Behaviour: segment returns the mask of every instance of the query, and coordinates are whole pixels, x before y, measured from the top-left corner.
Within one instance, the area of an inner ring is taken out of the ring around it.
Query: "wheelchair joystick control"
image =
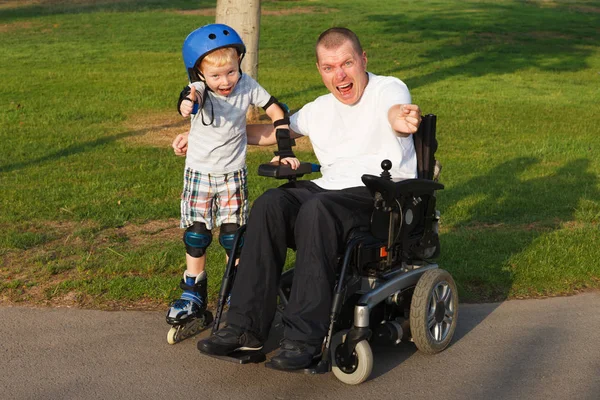
[[[390,160],[389,160],[386,159],[381,162],[381,167],[383,170],[380,175],[380,177],[385,179],[387,180],[391,180],[391,175],[388,171],[392,168],[392,164]]]

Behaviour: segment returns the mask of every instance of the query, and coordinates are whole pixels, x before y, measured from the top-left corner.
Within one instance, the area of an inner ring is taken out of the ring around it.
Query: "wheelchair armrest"
[[[376,193],[380,193],[383,199],[388,203],[405,195],[420,195],[434,192],[436,190],[441,190],[445,186],[432,180],[424,179],[407,179],[399,181],[393,181],[377,176],[366,174],[360,178],[370,191],[374,197]]]
[[[297,177],[302,177],[303,175],[318,171],[319,170],[314,168],[319,166],[308,162],[301,162],[298,169],[294,170],[287,164],[281,164],[276,161],[271,163],[261,164],[258,169],[258,176],[272,177],[278,179],[293,179]]]
[[[409,194],[418,195],[430,193],[436,190],[440,190],[444,189],[444,185],[438,182],[432,180],[426,179],[408,179],[396,182],[395,181],[396,191],[396,197],[399,197],[404,194]]]

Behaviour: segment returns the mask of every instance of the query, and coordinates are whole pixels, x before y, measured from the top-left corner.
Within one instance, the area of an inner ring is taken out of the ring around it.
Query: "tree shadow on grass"
[[[172,128],[181,126],[181,122],[167,124],[160,126],[155,126],[148,128],[124,132],[108,136],[85,142],[80,142],[37,158],[11,164],[0,165],[0,173],[11,172],[20,169],[25,168],[47,162],[51,162],[66,157],[89,151],[93,149],[107,144],[112,143],[124,138],[136,136],[141,136],[147,134],[148,132]]]
[[[53,1],[49,0],[41,3],[34,3],[30,5],[20,5],[16,7],[0,9],[0,22],[5,22],[14,21],[18,19],[28,19],[33,17],[70,14],[81,14],[99,12],[137,12],[157,10],[193,10],[214,8],[217,3],[213,0],[205,2],[182,0],[121,0],[79,1],[75,2],[61,1]]]
[[[402,50],[402,43],[440,43],[436,47],[427,46],[428,50],[419,55],[423,61],[410,65],[403,62],[402,51],[398,55],[398,67],[378,72],[390,74],[408,69],[425,68],[428,72],[404,80],[413,89],[456,76],[475,77],[490,75],[500,75],[533,68],[543,71],[577,71],[589,68],[588,58],[594,53],[591,46],[597,43],[599,33],[594,27],[600,25],[600,12],[588,13],[585,8],[563,5],[552,8],[518,2],[509,4],[479,3],[464,4],[462,9],[426,12],[418,14],[400,12],[396,14],[368,16],[368,19],[381,25],[381,32],[389,37],[397,37],[398,48]],[[443,63],[447,66],[436,66]]]
[[[600,12],[591,13],[582,8],[566,5],[553,8],[541,7],[535,4],[511,3],[496,4],[486,2],[463,4],[464,8],[427,11],[419,13],[401,11],[385,15],[367,15],[364,19],[377,24],[376,35],[360,37],[368,55],[393,52],[398,54],[395,65],[382,65],[376,55],[369,59],[369,71],[379,75],[395,75],[404,81],[411,90],[458,76],[469,78],[508,74],[533,68],[543,71],[578,71],[590,68],[588,60],[593,54],[593,46],[598,42],[600,34],[594,26],[600,26]],[[402,44],[427,43],[426,50],[417,51],[419,61],[407,62],[404,53],[408,47]],[[315,85],[296,91],[280,94],[282,99],[325,88],[321,85]],[[379,48],[371,49],[367,44],[379,34],[386,40],[378,42]],[[413,76],[401,76],[408,70],[416,70],[417,74]],[[314,32],[316,38],[320,32]]]
[[[591,161],[582,158],[568,162],[548,175],[531,179],[523,179],[519,176],[527,169],[536,167],[539,162],[537,158],[521,157],[500,164],[485,175],[476,177],[458,186],[450,187],[439,194],[441,201],[442,224],[444,213],[456,208],[454,212],[465,216],[451,225],[441,238],[443,248],[440,265],[450,270],[457,282],[463,301],[501,301],[507,299],[512,289],[515,270],[522,266],[511,265],[510,260],[530,247],[534,241],[542,235],[561,229],[563,224],[577,219],[574,213],[581,199],[600,200],[600,196],[597,190],[597,176],[587,171]]]

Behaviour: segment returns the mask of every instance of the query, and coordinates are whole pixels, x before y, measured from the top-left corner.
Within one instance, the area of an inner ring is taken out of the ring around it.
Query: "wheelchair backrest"
[[[413,136],[414,143],[417,159],[417,175],[419,179],[427,179],[432,180],[434,176],[434,172],[436,161],[434,156],[438,146],[436,138],[436,115],[432,114],[428,114],[422,117],[422,121],[417,132]]]
[[[387,259],[386,263],[391,264],[394,259],[400,259],[404,261],[419,260],[434,258],[439,254],[439,240],[437,230],[437,219],[435,190],[443,189],[443,185],[435,181],[436,173],[436,165],[435,154],[437,149],[436,130],[436,115],[429,114],[422,117],[421,125],[416,133],[412,135],[414,142],[417,159],[417,179],[411,179],[395,182],[387,180],[382,177],[364,175],[362,180],[375,196],[375,207],[371,217],[370,231],[373,237],[387,241],[387,251],[395,253]],[[382,205],[378,206],[377,198],[383,199]]]

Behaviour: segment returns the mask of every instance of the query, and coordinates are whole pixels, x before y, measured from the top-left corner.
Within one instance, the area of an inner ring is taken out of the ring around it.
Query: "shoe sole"
[[[227,351],[222,351],[211,349],[210,347],[204,346],[202,342],[199,342],[197,346],[198,350],[203,353],[210,355],[222,356],[226,356],[232,354],[236,352],[245,351],[258,351],[262,350],[263,346],[251,347],[247,346],[243,346]]]
[[[313,356],[311,362],[306,365],[299,366],[295,366],[283,365],[281,362],[275,361],[272,359],[269,361],[268,366],[270,368],[279,370],[284,371],[293,371],[302,370],[310,367],[316,361],[321,359],[322,357],[322,353],[318,353],[320,354]]]
[[[263,346],[253,347],[243,346],[239,348],[233,351],[257,351],[262,350]]]

